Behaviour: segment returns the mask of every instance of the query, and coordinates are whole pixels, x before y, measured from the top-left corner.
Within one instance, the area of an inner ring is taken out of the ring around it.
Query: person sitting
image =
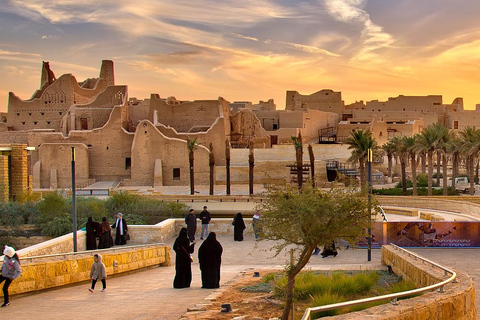
[[[338,253],[335,247],[335,244],[333,240],[328,246],[328,244],[324,245],[324,248],[322,253],[321,254],[322,258],[326,258],[328,256],[333,255],[335,258]]]

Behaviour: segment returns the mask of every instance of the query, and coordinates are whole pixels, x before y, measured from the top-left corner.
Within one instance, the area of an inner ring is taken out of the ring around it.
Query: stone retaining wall
[[[389,303],[357,312],[328,318],[347,320],[367,319],[388,320],[452,319],[459,320],[472,320],[477,319],[477,315],[474,300],[475,291],[472,279],[467,274],[457,274],[458,283],[451,283],[445,286],[443,294],[437,291],[424,293],[423,295],[413,298],[405,300],[400,300],[396,306]],[[391,265],[395,273],[412,280],[420,287],[428,286],[446,279],[451,275],[445,277],[444,272],[437,268],[433,268],[428,264],[404,254],[402,252],[395,250],[390,246],[382,246],[382,262],[387,265]]]
[[[480,219],[480,204],[467,201],[461,201],[462,197],[455,197],[455,200],[452,200],[452,197],[415,197],[393,196],[375,196],[381,206],[412,207],[410,208],[429,209],[443,211],[450,211],[450,212],[468,215],[478,219]]]
[[[93,255],[99,252],[102,256],[102,260],[106,267],[107,276],[135,270],[151,266],[166,266],[170,265],[171,257],[170,247],[163,244],[159,244],[142,247],[127,247],[97,250],[53,257],[25,259],[21,259],[21,264],[22,272],[21,276],[12,282],[9,291],[10,295],[35,291],[86,281],[90,279],[90,272],[93,261]],[[1,291],[0,296],[4,296]]]

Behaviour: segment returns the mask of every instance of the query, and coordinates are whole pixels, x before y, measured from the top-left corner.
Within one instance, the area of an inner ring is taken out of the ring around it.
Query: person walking
[[[118,214],[117,212],[117,217],[116,222],[110,227],[116,229],[115,240],[115,245],[122,245],[126,244],[126,236],[128,231],[128,227],[126,222],[121,212],[119,212]]]
[[[187,226],[188,236],[190,242],[195,243],[195,236],[197,225],[196,217],[194,209],[190,209],[189,212],[185,218],[185,222]]]
[[[8,290],[10,285],[14,279],[18,278],[21,274],[21,270],[19,258],[15,251],[14,247],[5,246],[3,252],[4,258],[1,270],[0,279],[0,283],[5,282],[3,286],[4,303],[0,307],[6,307],[10,305],[9,298],[9,294]]]
[[[111,234],[111,227],[106,217],[102,217],[102,223],[100,227],[99,236],[99,243],[98,248],[101,249],[109,248],[113,246],[113,242]]]
[[[244,231],[246,227],[244,222],[242,214],[239,212],[234,218],[232,224],[234,227],[234,241],[243,241],[243,231]]]
[[[191,255],[194,251],[194,243],[190,244],[190,241],[187,234],[187,228],[181,228],[179,235],[174,242],[173,249],[176,253],[175,266],[175,270],[176,272],[173,284],[173,288],[186,288],[190,287],[191,282],[192,278],[191,266],[192,260]]]
[[[205,238],[207,238],[209,234],[209,223],[211,219],[211,217],[209,211],[207,210],[207,206],[205,206],[204,205],[203,210],[200,215],[201,225],[201,238],[199,239],[203,240],[204,238],[204,230],[205,232]]]
[[[252,227],[254,232],[254,236],[256,241],[259,239],[261,231],[261,213],[257,210],[254,215],[252,219]]]
[[[95,254],[94,257],[94,263],[93,263],[91,268],[90,277],[92,280],[91,286],[88,290],[93,293],[94,291],[96,282],[100,279],[102,283],[102,288],[101,292],[105,292],[106,288],[106,271],[104,263],[102,261],[102,256],[99,254]]]
[[[198,253],[199,264],[201,272],[202,288],[207,288],[211,289],[220,287],[220,275],[221,257],[223,250],[221,244],[217,241],[215,232],[211,232],[206,239],[199,248]]]

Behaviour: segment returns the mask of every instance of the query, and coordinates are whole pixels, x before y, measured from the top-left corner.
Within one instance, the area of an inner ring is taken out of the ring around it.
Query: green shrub
[[[72,221],[71,217],[64,215],[59,216],[55,217],[50,221],[46,222],[41,225],[42,230],[41,231],[42,235],[56,237],[58,237],[72,232]]]
[[[332,304],[345,301],[347,300],[344,296],[337,294],[339,293],[326,292],[324,293],[313,296],[312,302],[312,306],[320,306]],[[333,309],[333,310],[318,312],[312,314],[312,319],[317,319],[321,317],[339,315],[341,310],[337,309]]]

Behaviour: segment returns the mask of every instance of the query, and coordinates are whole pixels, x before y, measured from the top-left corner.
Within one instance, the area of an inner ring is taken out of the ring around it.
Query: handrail
[[[310,308],[307,308],[301,320],[309,320],[311,313],[336,309],[338,308],[357,305],[361,304],[389,299],[392,299],[392,304],[397,305],[397,299],[403,297],[421,293],[428,291],[432,291],[440,287],[439,292],[443,292],[443,286],[451,282],[455,283],[456,277],[457,276],[456,272],[440,265],[434,262],[422,257],[413,252],[412,252],[393,244],[390,244],[394,249],[402,251],[407,254],[430,264],[433,266],[445,271],[445,277],[449,273],[453,275],[448,279],[436,284],[425,287],[415,289],[396,293],[373,297],[349,301],[333,304]]]
[[[107,248],[103,249],[89,250],[74,252],[61,253],[53,254],[46,255],[34,256],[19,257],[19,260],[30,260],[46,258],[59,257],[64,257],[68,256],[93,253],[98,252],[103,252],[109,250],[113,252],[115,252],[126,249],[137,248],[153,246],[160,245],[165,245],[165,243],[149,243],[151,244],[133,245],[129,246],[115,247]]]

